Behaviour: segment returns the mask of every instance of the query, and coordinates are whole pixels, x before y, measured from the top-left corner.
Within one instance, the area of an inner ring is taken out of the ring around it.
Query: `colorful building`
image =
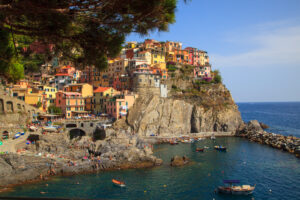
[[[85,103],[84,99],[81,94],[82,93],[74,92],[68,92],[58,91],[56,94],[56,106],[60,108],[61,108],[62,112],[65,116],[67,118],[72,118],[86,113],[88,112],[84,110],[85,108]]]
[[[41,85],[39,87],[38,85],[39,91],[40,89],[43,93],[44,97],[44,99],[42,100],[47,101],[42,103],[43,105],[43,110],[46,111],[47,111],[48,107],[53,104],[54,105],[55,105],[55,101],[57,89],[54,87],[47,86]]]
[[[64,86],[72,83],[72,78],[73,76],[66,73],[59,73],[55,75],[55,80],[54,78],[55,84],[55,86],[57,90],[63,90]]]
[[[133,105],[135,101],[138,96],[137,94],[128,94],[124,95],[121,95],[110,98],[105,99],[104,105],[105,109],[105,112],[116,119],[119,119],[126,116],[128,112],[128,111]]]
[[[92,97],[93,95],[93,86],[87,83],[79,83],[75,84],[70,84],[64,87],[64,91],[67,92],[76,92],[81,93],[81,94],[83,98],[88,97]]]
[[[94,114],[99,114],[105,112],[104,106],[104,102],[106,98],[109,98],[114,96],[120,94],[120,92],[111,87],[98,87],[98,88],[94,90],[94,93],[92,101],[94,109],[93,108]]]
[[[35,91],[31,93],[26,93],[25,96],[25,103],[26,103],[33,106],[38,106],[40,103],[39,109],[43,111],[47,108],[47,104],[45,103],[47,103],[44,98],[45,96],[43,95],[43,91]]]

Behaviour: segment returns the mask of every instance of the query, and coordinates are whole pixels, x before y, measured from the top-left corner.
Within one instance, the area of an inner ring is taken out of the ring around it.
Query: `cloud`
[[[290,66],[300,65],[300,25],[290,24],[292,23],[277,22],[279,23],[271,23],[263,25],[258,25],[248,30],[238,31],[232,33],[230,37],[223,38],[230,45],[234,46],[237,45],[243,45],[250,48],[242,53],[228,54],[224,55],[220,54],[211,54],[211,61],[214,66],[218,68],[229,67],[261,67],[280,66],[280,65],[284,68]]]

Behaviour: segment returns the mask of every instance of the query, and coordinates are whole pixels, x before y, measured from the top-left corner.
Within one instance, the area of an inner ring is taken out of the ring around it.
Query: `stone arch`
[[[30,111],[34,114],[35,114],[35,110]]]
[[[106,133],[104,129],[97,127],[93,133],[93,139],[96,140],[104,140],[106,137]]]
[[[13,112],[14,110],[13,109],[13,105],[12,101],[7,101],[6,104],[6,108],[7,112]]]
[[[78,137],[82,138],[81,137],[86,135],[85,131],[82,130],[82,129],[74,128],[76,129],[71,129],[69,132],[70,139],[76,138]]]
[[[21,110],[21,104],[17,104],[17,109],[20,110]]]
[[[4,103],[3,99],[0,99],[0,113],[4,113]]]
[[[22,110],[25,111],[25,105],[22,105]]]
[[[66,124],[66,128],[76,128],[77,126],[77,124],[73,123],[69,123],[71,124]]]

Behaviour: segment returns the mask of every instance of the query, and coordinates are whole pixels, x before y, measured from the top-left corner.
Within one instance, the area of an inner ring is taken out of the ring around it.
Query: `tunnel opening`
[[[104,140],[106,137],[106,133],[104,129],[97,127],[93,133],[93,140]]]
[[[86,135],[86,134],[83,130],[79,129],[73,129],[69,131],[70,139],[76,138],[80,137],[81,139],[81,137]]]

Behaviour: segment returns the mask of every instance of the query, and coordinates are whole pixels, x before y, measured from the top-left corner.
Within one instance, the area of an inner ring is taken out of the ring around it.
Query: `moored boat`
[[[215,149],[221,151],[226,151],[227,149],[227,148],[221,145],[219,146],[214,146]]]
[[[229,186],[219,186],[217,189],[218,192],[221,193],[227,194],[240,195],[247,195],[252,194],[255,188],[255,184],[254,186],[247,185],[237,186],[232,185],[235,183],[240,183],[240,181],[238,180],[226,180],[222,181],[226,184],[229,184]]]
[[[115,179],[112,179],[112,181],[115,186],[122,187],[126,187],[125,182],[119,181]]]
[[[204,152],[204,148],[196,148],[196,152]]]
[[[175,145],[180,144],[176,141],[170,141],[171,146],[172,145]]]
[[[57,130],[57,128],[53,126],[47,126],[43,127],[43,130],[49,132],[56,132]]]

